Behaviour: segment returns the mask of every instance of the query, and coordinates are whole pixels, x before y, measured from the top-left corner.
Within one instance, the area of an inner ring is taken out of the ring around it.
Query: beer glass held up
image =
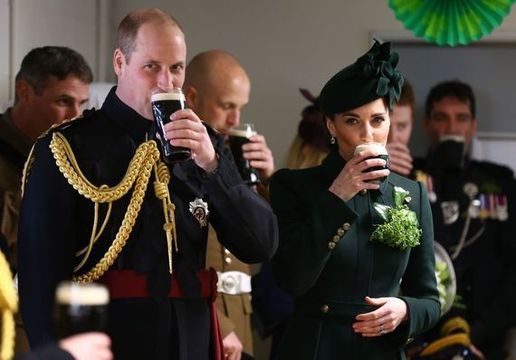
[[[245,144],[250,142],[249,138],[256,134],[253,124],[247,123],[243,123],[229,130],[228,142],[238,170],[244,181],[249,185],[254,185],[260,183],[260,181],[257,170],[251,167],[250,161],[244,158],[242,146]]]
[[[380,166],[372,167],[365,170],[364,172],[368,172],[378,170],[389,169],[389,162],[388,153],[386,149],[382,144],[370,142],[371,143],[366,143],[360,144],[356,147],[354,152],[355,154],[359,153],[368,149],[375,150],[378,154],[377,158],[381,158],[381,159],[385,160],[385,166]],[[382,178],[374,179],[370,180],[370,182],[379,183],[386,179],[383,176]]]
[[[171,145],[169,141],[165,138],[163,126],[171,121],[170,116],[175,112],[185,108],[185,97],[181,89],[182,88],[175,88],[168,92],[152,93],[151,99],[152,109],[159,136],[159,140],[164,160],[168,163],[174,163],[184,161],[191,157],[191,153],[190,149],[182,147],[178,147]]]
[[[104,285],[97,283],[87,283],[87,284],[68,282],[62,282],[57,286],[55,297],[56,296],[54,317],[55,329],[57,337],[62,338],[81,333],[88,332],[107,332],[107,315],[109,299],[109,294],[107,289]]]

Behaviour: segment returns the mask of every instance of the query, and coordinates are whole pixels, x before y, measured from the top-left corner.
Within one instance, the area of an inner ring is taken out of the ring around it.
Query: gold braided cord
[[[130,162],[126,173],[120,183],[110,188],[106,186],[97,187],[89,182],[83,174],[80,169],[74,154],[67,140],[61,133],[54,132],[50,146],[57,165],[70,184],[76,190],[83,196],[92,201],[102,203],[115,201],[127,194],[133,185],[137,176],[143,171],[142,168],[152,159],[154,163],[159,155],[159,151],[154,141],[148,141],[140,144]]]
[[[17,310],[17,306],[18,302],[16,292],[13,285],[12,275],[7,260],[4,255],[0,251],[0,315],[1,319],[0,348],[0,360],[10,360],[13,356],[14,352],[15,330],[14,314]]]
[[[140,144],[129,164],[127,172],[121,182],[114,187],[110,188],[105,185],[97,187],[90,183],[81,172],[71,148],[65,137],[56,131],[53,135],[50,147],[60,171],[78,193],[96,203],[108,202],[110,204],[124,196],[134,186],[128,207],[116,236],[108,250],[97,264],[85,274],[72,278],[78,282],[91,282],[99,279],[115,261],[125,245],[138,216],[145,194],[152,169],[159,157],[159,151],[154,141],[148,141]],[[96,231],[98,223],[98,206],[96,212],[89,247],[93,246],[92,242],[97,240],[105,226],[105,220],[100,232]],[[87,257],[80,262],[85,262]]]
[[[155,178],[154,185],[154,189],[156,197],[162,200],[162,204],[165,222],[163,226],[166,235],[169,271],[171,275],[173,271],[173,256],[172,245],[174,245],[176,253],[178,249],[175,216],[175,205],[172,203],[168,186],[170,179],[170,173],[168,168],[162,161],[158,161],[158,163],[154,165]]]
[[[21,187],[21,197],[23,198],[26,183],[28,179],[33,162],[33,153],[35,146],[36,145],[33,145],[30,151],[27,159],[25,162],[24,167],[22,172]]]

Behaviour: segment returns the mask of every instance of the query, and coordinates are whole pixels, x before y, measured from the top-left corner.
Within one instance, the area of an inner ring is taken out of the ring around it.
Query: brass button
[[[224,248],[224,253],[226,254],[230,254],[230,251],[228,249]]]
[[[336,243],[332,241],[328,243],[328,248],[331,250],[335,249],[336,245]]]
[[[345,230],[343,228],[339,228],[337,231],[338,236],[343,236],[345,234]]]
[[[227,264],[231,264],[232,261],[231,257],[227,256],[229,257],[225,257],[225,259],[224,259]]]
[[[367,194],[367,189],[362,189],[361,191],[360,189],[360,193],[363,197],[364,196]]]
[[[342,227],[344,231],[348,231],[351,225],[347,222],[343,224]]]
[[[321,312],[324,313],[328,313],[329,309],[329,306],[326,304],[325,304],[321,306]]]
[[[340,240],[340,236],[337,235],[333,236],[333,237],[332,241],[336,243]]]

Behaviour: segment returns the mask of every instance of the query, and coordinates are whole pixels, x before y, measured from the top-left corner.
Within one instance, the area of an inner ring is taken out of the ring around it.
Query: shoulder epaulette
[[[84,110],[82,114],[70,119],[67,119],[60,123],[56,124],[54,124],[37,138],[40,139],[46,137],[47,135],[55,132],[61,130],[68,128],[68,127],[76,124],[82,122],[82,120],[89,118],[95,111],[94,107],[93,109],[88,109]]]

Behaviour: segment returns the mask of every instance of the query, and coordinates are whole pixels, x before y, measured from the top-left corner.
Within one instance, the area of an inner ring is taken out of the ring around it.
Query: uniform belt
[[[232,295],[239,295],[249,293],[251,293],[251,278],[248,274],[238,271],[229,271],[225,272],[217,272],[218,277],[217,288],[217,292]]]
[[[100,280],[108,287],[111,299],[136,298],[146,298],[150,297],[147,284],[147,275],[139,274],[132,270],[111,270],[106,272]],[[197,276],[201,285],[200,297],[215,300],[217,293],[216,289],[217,279],[217,275],[213,268],[207,270],[198,271]],[[171,298],[182,298],[186,297],[181,288],[175,276],[174,274],[170,278],[170,289],[168,295]]]

